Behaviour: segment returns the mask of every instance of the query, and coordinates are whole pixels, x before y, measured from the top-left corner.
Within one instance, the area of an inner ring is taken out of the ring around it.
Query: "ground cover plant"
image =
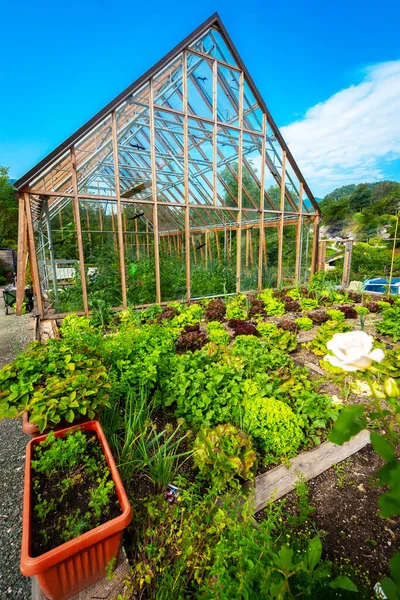
[[[38,556],[106,522],[121,513],[113,481],[104,455],[95,433],[77,430],[62,438],[55,438],[54,433],[50,432],[44,441],[33,447],[32,472],[32,556]]]

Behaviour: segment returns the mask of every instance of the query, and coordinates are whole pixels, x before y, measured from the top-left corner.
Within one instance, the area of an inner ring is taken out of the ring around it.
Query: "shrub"
[[[329,320],[329,317],[325,311],[321,310],[316,310],[314,311],[310,311],[307,316],[312,320],[315,325],[320,325],[325,322]]]
[[[243,404],[243,426],[244,430],[252,435],[262,449],[266,454],[265,463],[277,462],[276,458],[283,457],[291,457],[295,455],[303,439],[303,434],[301,428],[301,421],[293,412],[289,406],[282,402],[273,398],[257,397],[245,397]]]
[[[378,305],[380,310],[382,311],[386,311],[387,309],[391,308],[391,303],[390,303],[386,301],[378,301],[377,304]]]
[[[208,321],[222,321],[225,319],[226,311],[226,306],[223,300],[214,298],[210,300],[205,310],[205,319]]]
[[[237,294],[237,295],[229,299],[226,308],[226,316],[228,320],[234,319],[238,319],[243,320],[247,319],[248,313],[247,314],[246,297],[242,294]]]
[[[331,320],[341,322],[345,320],[345,315],[343,311],[334,309],[331,309],[326,311]]]
[[[288,319],[281,319],[278,324],[279,328],[288,331],[295,333],[297,333],[299,329],[298,325],[295,321]]]
[[[395,304],[395,300],[392,297],[388,296],[382,296],[382,301],[389,303],[391,305]]]
[[[340,306],[339,309],[344,315],[346,319],[356,319],[357,317],[357,313],[353,307],[349,306]]]
[[[221,346],[228,346],[230,339],[230,337],[224,326],[218,321],[210,321],[207,325],[206,330],[207,328],[208,337],[209,341]]]
[[[300,300],[301,298],[301,291],[298,289],[300,288],[294,288],[292,289],[287,291],[284,299],[288,298],[294,300]]]
[[[213,487],[218,491],[222,491],[229,485],[238,485],[237,477],[247,480],[255,476],[252,471],[256,464],[256,454],[253,449],[251,440],[243,431],[231,424],[221,424],[213,429],[206,427],[200,430],[195,440],[193,448],[194,452],[193,457],[194,464],[199,468],[201,474],[211,480]]]
[[[285,311],[285,304],[273,296],[273,292],[271,289],[267,289],[258,295],[258,299],[264,302],[264,312],[269,316],[282,316]]]
[[[359,316],[365,316],[370,313],[370,310],[365,306],[357,306],[356,305],[355,310]]]
[[[295,320],[295,322],[300,330],[305,330],[303,331],[311,330],[314,326],[313,322],[310,318],[306,317],[300,317]]]

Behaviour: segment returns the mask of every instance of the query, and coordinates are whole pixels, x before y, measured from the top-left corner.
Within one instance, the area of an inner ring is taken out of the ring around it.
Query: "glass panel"
[[[72,164],[69,150],[49,169],[37,179],[30,182],[30,188],[37,190],[43,191],[64,192],[72,190],[72,182],[71,178],[72,168]]]
[[[182,70],[183,60],[181,55],[167,66],[158,74],[154,78],[154,103],[157,105],[163,106],[183,112]]]
[[[87,135],[75,145],[78,187],[80,194],[94,194],[106,196],[115,196],[115,185],[113,157],[111,115],[105,119]]]
[[[222,127],[218,127],[217,138],[217,146],[218,150],[217,159],[218,185],[218,204],[220,205],[233,207],[238,205],[238,159],[239,137],[239,132],[235,130]]]
[[[239,99],[240,93],[239,78],[239,73],[224,66],[218,65],[217,103],[217,117],[220,122],[235,126],[239,126]]]
[[[156,110],[154,115],[155,123],[155,136],[156,174],[158,201],[184,203],[184,148],[183,125],[183,117],[169,113],[160,110]]]
[[[213,119],[213,87],[212,83],[213,79],[212,62],[205,59],[201,58],[196,55],[188,53],[187,60],[187,77],[188,113],[209,119]]]
[[[284,225],[283,232],[283,240],[282,263],[282,276],[285,284],[292,284],[295,279],[296,255],[296,232],[297,230],[296,225],[290,224],[292,225]]]
[[[276,287],[277,283],[278,253],[278,229],[276,219],[266,214],[265,224],[269,223],[272,225],[264,226],[263,260],[263,265],[262,284],[263,288],[267,288]]]
[[[244,292],[253,291],[257,290],[258,280],[258,263],[259,241],[259,218],[258,213],[251,213],[245,216],[249,217],[251,214],[254,220],[253,224],[247,217],[247,226],[242,223],[241,256],[241,291]]]
[[[103,202],[80,200],[80,213],[85,263],[89,308],[94,309],[98,308],[100,302],[109,307],[117,307],[122,306],[122,300],[120,268],[118,245],[118,231],[116,203],[112,201]]]
[[[163,301],[180,300],[184,300],[186,296],[186,267],[185,246],[184,223],[184,213],[185,209],[180,207],[165,207],[163,206],[158,208],[159,231],[160,239],[159,237],[161,300]]]
[[[220,33],[212,28],[192,43],[190,47],[200,52],[228,63],[232,65],[236,64],[227,46]]]
[[[225,294],[234,292],[236,287],[236,227],[232,227],[228,220],[229,214],[222,210],[190,209],[190,237],[191,259],[191,296],[195,298]]]
[[[122,202],[121,208],[122,210],[123,232],[125,266],[127,286],[127,296],[128,304],[137,305],[155,303],[156,295],[154,249],[153,206],[148,204],[130,203]]]
[[[262,138],[258,136],[245,133],[243,135],[243,159],[242,182],[243,191],[242,192],[242,204],[243,208],[259,208],[260,204],[260,191],[261,187],[260,180],[261,173],[262,143]]]
[[[300,250],[301,254],[300,275],[300,283],[305,284],[309,281],[311,274],[312,255],[313,241],[313,226],[309,219],[303,217],[302,221],[302,225],[301,246]]]
[[[189,119],[188,137],[189,145],[188,157],[189,165],[189,202],[195,204],[213,204],[213,126],[207,122]]]
[[[250,129],[258,132],[262,132],[262,125],[263,115],[262,111],[257,102],[247,82],[244,80],[243,91],[243,122],[244,128]]]
[[[46,210],[44,210],[41,220],[35,222],[35,241],[41,286],[47,309],[52,308],[57,312],[83,311],[82,285],[80,277],[78,247],[73,211],[73,198],[57,198],[48,204],[49,226],[46,217]]]

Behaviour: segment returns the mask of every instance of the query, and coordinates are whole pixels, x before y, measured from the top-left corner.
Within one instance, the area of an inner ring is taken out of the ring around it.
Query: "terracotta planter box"
[[[100,424],[97,420],[88,422],[55,432],[55,437],[63,437],[71,430],[95,431],[104,453],[113,479],[121,510],[121,515],[37,557],[31,557],[31,463],[33,447],[45,439],[46,435],[39,436],[29,442],[26,451],[23,514],[22,547],[20,568],[23,576],[36,576],[41,589],[50,600],[66,600],[74,595],[105,577],[107,564],[113,557],[117,560],[122,541],[123,531],[132,520],[132,511],[110,449]]]
[[[35,438],[47,434],[50,430],[55,431],[59,431],[71,427],[71,426],[81,424],[89,421],[90,420],[87,416],[82,415],[72,423],[69,423],[63,420],[58,424],[53,426],[47,427],[44,432],[40,433],[39,428],[33,423],[29,422],[29,414],[25,411],[22,416],[22,432]],[[95,419],[98,419],[99,412],[95,414]]]

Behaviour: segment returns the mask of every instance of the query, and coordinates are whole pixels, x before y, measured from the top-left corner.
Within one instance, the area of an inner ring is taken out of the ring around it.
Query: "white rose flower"
[[[380,349],[372,350],[373,342],[373,338],[363,331],[353,331],[351,332],[335,334],[331,340],[327,344],[327,348],[332,352],[334,356],[329,355],[325,356],[324,360],[328,361],[332,366],[341,368],[346,371],[355,371],[368,369],[371,365],[373,361],[380,362],[384,359],[384,351]]]

